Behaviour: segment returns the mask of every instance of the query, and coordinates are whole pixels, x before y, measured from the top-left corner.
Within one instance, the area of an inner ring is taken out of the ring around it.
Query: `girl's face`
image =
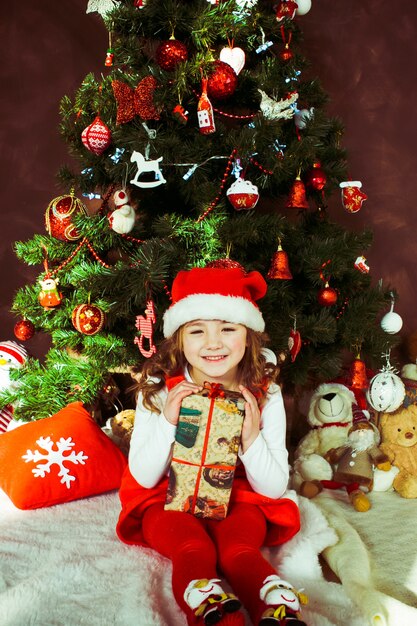
[[[205,381],[221,383],[227,389],[238,389],[238,366],[244,355],[246,348],[246,342],[247,330],[245,326],[217,320],[195,320],[184,325],[182,335],[183,351],[186,359],[190,366],[190,374],[195,382],[201,386]]]

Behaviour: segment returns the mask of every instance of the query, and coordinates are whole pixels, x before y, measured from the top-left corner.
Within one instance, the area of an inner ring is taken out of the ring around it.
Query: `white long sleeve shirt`
[[[273,498],[281,498],[287,487],[289,476],[288,453],[286,446],[286,415],[280,388],[274,384],[269,388],[261,413],[261,429],[257,438],[244,453],[239,449],[238,457],[243,464],[249,484],[255,492]],[[169,471],[175,437],[176,426],[168,422],[163,413],[168,391],[166,387],[159,392],[156,403],[161,411],[160,415],[143,407],[143,395],[139,395],[130,446],[129,459],[129,469],[134,478],[145,488],[154,487]],[[192,381],[186,369],[184,375],[187,380]]]

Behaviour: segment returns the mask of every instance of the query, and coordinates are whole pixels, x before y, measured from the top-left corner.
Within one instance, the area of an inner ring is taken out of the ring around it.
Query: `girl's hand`
[[[181,382],[170,390],[167,397],[164,408],[163,413],[168,422],[174,425],[177,425],[179,419],[179,415],[181,404],[184,398],[194,393],[201,391],[204,388],[186,380]]]
[[[239,388],[245,400],[245,416],[242,429],[241,440],[241,446],[244,454],[258,436],[260,431],[260,411],[255,396],[246,388],[240,385]]]

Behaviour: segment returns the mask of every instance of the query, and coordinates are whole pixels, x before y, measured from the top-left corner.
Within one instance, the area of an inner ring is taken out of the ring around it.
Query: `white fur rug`
[[[20,511],[13,506],[4,493],[0,491],[0,625],[6,626],[185,626],[185,619],[173,599],[170,583],[170,565],[167,560],[148,549],[126,546],[117,539],[114,530],[119,511],[118,496],[116,492],[48,508],[31,511]],[[364,626],[367,622],[339,583],[328,582],[324,579],[318,558],[319,552],[337,542],[337,537],[316,505],[301,497],[302,531],[279,551],[270,549],[267,556],[285,578],[304,588],[311,600],[302,613],[309,626]],[[402,626],[417,624],[417,618],[415,622],[402,622]]]
[[[314,501],[321,509],[339,536],[339,542],[325,549],[324,555],[332,570],[337,574],[350,598],[361,610],[366,618],[365,623],[374,626],[417,626],[417,500],[403,499],[395,491],[381,492],[372,492],[369,496],[373,507],[366,513],[357,513],[348,502],[345,493],[338,491],[323,491]]]

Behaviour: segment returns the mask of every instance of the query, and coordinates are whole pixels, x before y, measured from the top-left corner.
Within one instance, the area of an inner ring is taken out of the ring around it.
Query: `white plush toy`
[[[292,485],[297,491],[304,481],[321,480],[331,480],[333,475],[332,465],[324,459],[324,455],[332,448],[339,447],[345,443],[347,438],[347,433],[352,423],[352,405],[356,402],[354,394],[344,385],[336,383],[323,383],[315,390],[311,398],[307,418],[308,423],[312,428],[301,440],[295,452],[295,460],[293,466]]]
[[[116,207],[113,212],[109,213],[108,218],[110,226],[113,230],[119,234],[127,234],[133,229],[136,217],[135,211],[129,203],[129,199],[126,191],[122,189],[115,192],[113,199]]]
[[[27,352],[21,345],[13,341],[0,342],[0,392],[10,389],[15,385],[10,379],[10,368],[20,368],[27,358]],[[0,410],[0,433],[4,432],[13,418],[13,409],[10,405]]]

